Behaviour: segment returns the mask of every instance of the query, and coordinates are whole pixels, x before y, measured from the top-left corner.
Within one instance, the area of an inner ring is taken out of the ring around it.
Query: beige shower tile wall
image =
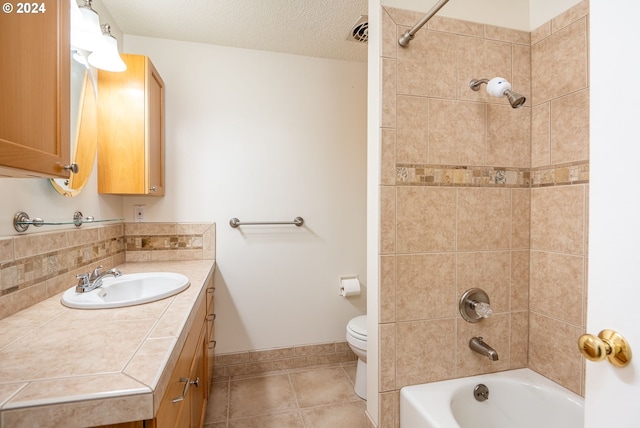
[[[467,86],[470,80],[500,75],[510,80],[517,91],[530,97],[530,34],[435,16],[405,50],[397,46],[396,37],[420,19],[423,14],[386,8],[383,12],[383,76],[392,81],[383,83],[381,197],[381,258],[379,348],[380,428],[398,425],[398,391],[403,386],[527,366],[528,351],[528,298],[530,198],[530,107],[513,110],[504,99],[488,98],[484,91],[474,92]],[[494,316],[477,324],[466,323],[458,313],[458,300],[465,290],[479,286],[490,294]],[[481,336],[498,351],[501,360],[494,362],[470,351],[468,343],[472,336]]]
[[[0,319],[19,311],[65,290],[77,282],[76,275],[90,271],[101,264],[106,268],[134,261],[157,261],[215,259],[215,224],[167,223],[128,223],[70,230],[65,230],[7,237],[0,237]]]
[[[379,359],[380,428],[398,427],[398,391],[402,386],[528,366],[575,391],[583,391],[582,362],[574,343],[583,327],[585,302],[588,160],[587,2],[575,7],[531,33],[434,16],[406,49],[398,46],[397,37],[421,19],[424,14],[383,7],[381,171]],[[477,324],[466,323],[458,314],[457,302],[462,292],[478,286],[490,293],[494,316]],[[524,107],[514,111],[504,98],[489,97],[483,88],[477,93],[468,88],[470,79],[504,77],[528,99]],[[481,336],[500,353],[496,363],[469,350],[468,341],[473,336]],[[556,348],[553,353],[543,339],[548,336]]]
[[[588,71],[589,10],[588,1],[584,1],[532,32],[531,61],[533,112],[532,159],[533,175],[531,195],[530,311],[529,366],[533,369],[579,394],[584,394],[584,361],[577,349],[576,340],[585,330],[587,289],[588,243],[589,102]]]

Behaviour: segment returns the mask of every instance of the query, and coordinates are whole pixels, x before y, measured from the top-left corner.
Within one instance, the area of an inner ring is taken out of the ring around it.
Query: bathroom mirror
[[[71,162],[78,166],[77,172],[71,172],[69,178],[50,179],[50,182],[56,191],[63,196],[70,197],[76,196],[86,184],[91,174],[95,161],[97,146],[97,87],[94,74],[87,65],[86,56],[76,50],[72,50],[71,69],[71,86],[70,121],[71,139],[70,144]]]

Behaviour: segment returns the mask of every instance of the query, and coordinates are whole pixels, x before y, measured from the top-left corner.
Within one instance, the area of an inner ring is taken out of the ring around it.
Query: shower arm
[[[441,8],[448,3],[449,0],[440,0],[433,7],[415,26],[408,30],[399,38],[398,42],[400,46],[405,47],[409,45],[410,41],[414,39],[415,35]]]
[[[479,91],[481,84],[488,84],[489,80],[489,79],[484,78],[482,79],[474,79],[470,81],[469,86],[472,90],[477,91]]]

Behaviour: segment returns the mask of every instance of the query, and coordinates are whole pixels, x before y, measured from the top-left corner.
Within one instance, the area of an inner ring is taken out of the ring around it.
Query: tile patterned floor
[[[258,375],[253,377],[245,376],[213,384],[205,421],[204,428],[367,428],[366,402],[353,393],[353,382],[355,378],[356,367],[355,362],[343,365],[318,367],[274,372]]]

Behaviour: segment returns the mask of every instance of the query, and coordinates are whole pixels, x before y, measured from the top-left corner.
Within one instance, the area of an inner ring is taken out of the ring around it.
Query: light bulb
[[[125,71],[127,67],[119,55],[117,44],[117,40],[110,34],[104,34],[104,45],[101,49],[91,53],[88,58],[89,64],[95,67],[106,71],[119,72]]]

